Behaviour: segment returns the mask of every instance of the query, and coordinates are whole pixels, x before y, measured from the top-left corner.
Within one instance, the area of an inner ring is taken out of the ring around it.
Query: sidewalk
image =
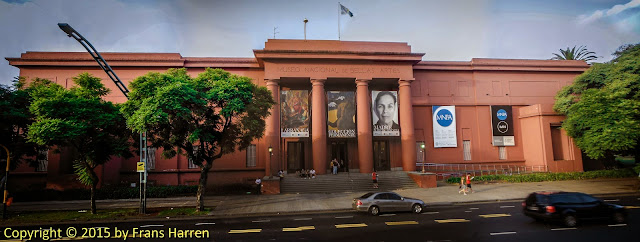
[[[623,179],[602,179],[570,181],[519,183],[473,184],[474,193],[467,195],[458,194],[458,185],[447,185],[429,189],[417,188],[394,191],[401,195],[421,199],[429,205],[448,205],[458,203],[465,203],[524,199],[530,193],[536,191],[573,191],[602,196],[620,194],[640,194],[636,188],[637,178],[627,178]],[[205,206],[213,208],[211,216],[247,216],[289,214],[351,210],[352,199],[365,193],[304,194],[255,195],[209,196],[205,197]],[[89,210],[89,201],[56,201],[15,203],[8,209],[12,211],[80,210]],[[147,208],[162,207],[195,207],[195,197],[179,197],[177,198],[155,198],[147,199]],[[125,199],[121,200],[103,200],[97,201],[97,209],[130,208],[137,208],[139,204],[139,199]]]

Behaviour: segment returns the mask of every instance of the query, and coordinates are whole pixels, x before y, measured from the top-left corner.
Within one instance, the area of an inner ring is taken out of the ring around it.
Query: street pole
[[[10,154],[8,148],[1,144],[0,143],[0,147],[1,145],[7,153],[7,160],[6,171],[4,181],[4,185],[3,183],[4,188],[3,195],[4,193],[3,204],[3,220],[7,219],[7,215],[6,217],[7,211],[7,205],[8,193],[8,189],[7,184],[8,186],[8,180],[10,164]]]
[[[422,142],[421,147],[421,151],[423,156],[422,167],[422,173],[425,173],[425,165],[426,155],[425,148],[425,144],[426,143]]]

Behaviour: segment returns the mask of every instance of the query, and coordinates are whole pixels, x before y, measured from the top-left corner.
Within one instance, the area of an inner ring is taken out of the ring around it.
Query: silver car
[[[405,211],[410,211],[416,213],[421,213],[426,205],[424,202],[418,199],[403,197],[393,192],[370,192],[358,198],[353,199],[352,207],[357,211],[367,212],[375,216],[382,212]]]

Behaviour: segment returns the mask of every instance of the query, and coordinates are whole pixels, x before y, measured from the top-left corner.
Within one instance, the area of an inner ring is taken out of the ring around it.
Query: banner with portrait
[[[457,147],[456,123],[455,114],[455,106],[432,106],[433,121],[433,128],[434,146],[435,148],[448,147]]]
[[[281,137],[309,137],[309,125],[310,121],[309,102],[309,94],[307,90],[285,90],[287,91],[281,91],[280,101],[281,99],[281,120],[280,124],[281,128]]]
[[[372,91],[372,110],[373,132],[373,136],[400,136],[400,128],[398,120],[398,112],[397,91]]]
[[[329,91],[327,94],[328,107],[327,112],[327,122],[328,138],[352,138],[356,137],[356,122],[355,92],[347,91]]]

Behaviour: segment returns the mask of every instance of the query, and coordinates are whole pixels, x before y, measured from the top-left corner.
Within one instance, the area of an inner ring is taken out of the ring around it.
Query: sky
[[[600,57],[596,62],[606,62],[612,58],[611,54],[621,45],[640,43],[640,0],[366,0],[343,0],[339,2],[353,12],[353,17],[340,14],[338,2],[326,0],[192,0],[0,0],[0,84],[9,84],[19,73],[18,69],[9,65],[4,57],[18,57],[26,51],[86,51],[81,45],[58,28],[56,23],[68,23],[81,34],[100,52],[161,52],[178,53],[185,57],[253,57],[253,49],[262,49],[267,39],[276,39],[304,39],[303,19],[308,18],[306,39],[337,40],[340,22],[340,39],[344,41],[370,41],[405,42],[412,46],[412,52],[425,53],[423,61],[469,61],[473,58],[532,59],[549,59],[562,48],[584,46]]]

